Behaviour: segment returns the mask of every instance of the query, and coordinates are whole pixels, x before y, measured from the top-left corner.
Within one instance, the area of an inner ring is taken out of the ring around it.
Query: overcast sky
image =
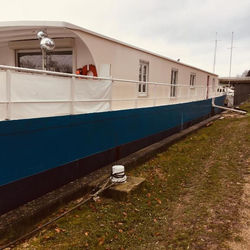
[[[5,1],[1,0],[0,21],[31,20],[49,20],[66,21],[137,46],[158,53],[176,60],[180,58],[181,62],[189,64],[210,71],[213,69],[214,48],[215,33],[218,32],[218,45],[217,52],[216,73],[222,76],[228,76],[229,72],[229,67],[231,36],[233,30],[234,34],[234,44],[232,66],[232,76],[240,74],[246,69],[250,69],[250,0],[176,0],[70,0],[11,0]]]

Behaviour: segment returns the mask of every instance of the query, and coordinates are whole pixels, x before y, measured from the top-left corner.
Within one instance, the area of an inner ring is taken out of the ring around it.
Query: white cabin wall
[[[75,65],[76,63],[76,68],[81,68],[86,65],[93,64],[94,64],[94,62],[93,57],[92,57],[90,52],[86,45],[83,42],[83,41],[78,38],[75,38],[75,52],[76,56],[75,61],[76,59]]]
[[[139,65],[140,59],[149,63],[149,81],[154,82],[170,83],[171,79],[171,69],[178,69],[177,93],[177,97],[170,98],[170,86],[148,85],[148,95],[143,97],[138,96],[138,87],[136,83],[113,82],[112,93],[112,109],[116,109],[138,107],[142,107],[156,105],[160,105],[184,101],[188,97],[192,97],[194,100],[206,98],[207,75],[211,76],[209,86],[212,86],[212,79],[217,77],[213,74],[166,59],[119,43],[86,32],[73,30],[82,40],[84,42],[91,53],[95,63],[99,75],[101,65],[106,64],[111,64],[111,77],[116,78],[134,80],[138,81],[139,69]],[[190,88],[190,74],[194,72],[196,76],[195,85],[202,85],[204,88]],[[162,98],[162,100],[153,101],[155,97]],[[178,85],[185,85],[188,87],[178,87]],[[210,97],[212,93],[211,89],[209,89]],[[118,101],[118,99],[125,99],[122,101]]]
[[[4,65],[15,66],[15,52],[12,48],[11,50],[6,44],[6,46],[0,47],[0,65]]]

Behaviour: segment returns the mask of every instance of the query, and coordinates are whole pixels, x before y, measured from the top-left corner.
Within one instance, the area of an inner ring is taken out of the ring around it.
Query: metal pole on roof
[[[217,41],[218,43],[217,36],[217,31],[216,33],[215,45],[214,54],[214,58],[213,69],[213,73],[215,73],[215,68],[216,60],[217,46]]]
[[[53,40],[49,38],[48,37],[47,33],[43,31],[39,31],[37,34],[37,37],[40,41],[40,47],[42,51],[42,70],[47,70],[47,51],[51,51],[54,50],[55,46],[55,44]]]
[[[45,49],[41,49],[42,53],[42,70],[47,70],[47,54]]]
[[[229,73],[229,77],[231,77],[231,73],[232,63],[232,58],[233,44],[233,40],[234,32],[232,32],[231,44],[230,51],[230,64]]]

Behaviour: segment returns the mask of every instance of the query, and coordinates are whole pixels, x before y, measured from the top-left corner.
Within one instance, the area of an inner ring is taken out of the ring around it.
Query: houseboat
[[[115,161],[219,112],[212,104],[212,97],[217,105],[223,105],[224,95],[218,91],[218,76],[203,70],[130,45],[65,22],[31,21],[23,22],[8,22],[0,23],[0,177],[0,215],[88,173]]]

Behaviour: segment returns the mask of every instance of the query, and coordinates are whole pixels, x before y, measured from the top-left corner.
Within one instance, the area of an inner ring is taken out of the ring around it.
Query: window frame
[[[178,76],[178,69],[174,68],[172,68],[171,71],[170,88],[170,98],[177,98],[177,92]],[[175,78],[173,78],[173,71],[176,75],[175,76]],[[174,83],[173,80],[174,79],[175,79]]]
[[[140,60],[139,63],[139,73],[138,77],[139,82],[137,88],[138,95],[139,97],[143,97],[148,96],[148,90],[149,72],[149,63],[148,61]],[[145,79],[146,81],[143,80],[144,76],[143,68],[145,67],[146,65],[146,70]]]
[[[190,88],[195,88],[196,80],[196,74],[195,73],[191,73],[190,76],[190,80],[189,84]]]

